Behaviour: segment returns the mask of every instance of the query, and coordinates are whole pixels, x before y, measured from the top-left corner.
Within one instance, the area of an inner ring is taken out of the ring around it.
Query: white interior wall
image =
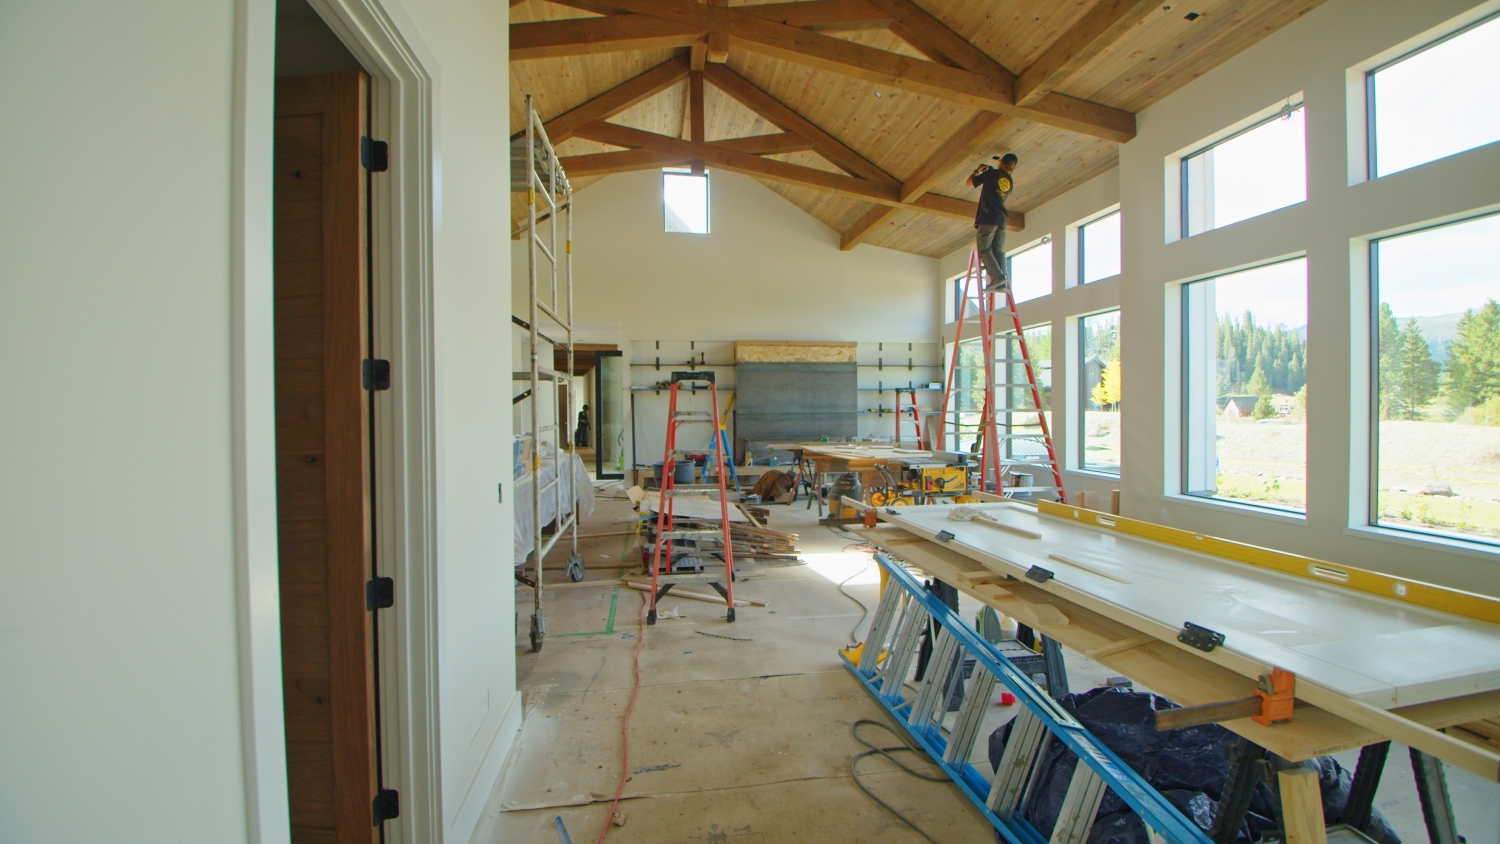
[[[9,585],[0,596],[0,668],[7,678],[0,699],[0,841],[232,842],[249,840],[236,591],[231,214],[236,12],[247,0],[199,3],[7,3],[0,12],[0,78],[32,82],[0,89],[0,285],[0,353],[9,364],[8,399],[0,405],[0,573]],[[508,161],[494,155],[493,139],[507,134],[507,12],[490,4],[429,1],[408,10],[389,0],[382,3],[436,80],[434,238],[439,505],[441,731],[443,826],[448,840],[467,841],[520,718],[510,626],[510,512],[496,503],[496,482],[508,480],[510,423],[495,377],[512,365],[506,337],[509,273],[501,250]],[[129,160],[98,167],[101,125]],[[269,262],[269,241],[248,242],[255,261]],[[286,840],[286,830],[259,829],[260,841]],[[265,54],[248,63],[270,75],[273,59]],[[269,134],[270,111],[250,115]],[[266,404],[243,410],[270,420]]]
[[[931,296],[937,263],[934,259],[867,246],[841,253],[837,234],[752,178],[729,172],[710,171],[710,235],[665,233],[659,172],[648,171],[611,176],[577,193],[574,229],[575,308],[579,322],[617,322],[633,385],[646,386],[669,376],[668,361],[681,367],[693,353],[709,350],[721,386],[733,386],[733,340],[843,340],[867,344],[871,365],[883,354],[876,345],[899,349],[904,363],[906,343],[931,344],[938,309]],[[665,394],[637,393],[637,427],[642,463],[656,462],[663,443]],[[512,241],[513,313],[527,314],[525,241]],[[892,436],[892,416],[861,415],[858,430],[861,435]],[[892,393],[860,392],[860,407],[893,406]],[[878,386],[884,373],[861,370],[861,386]],[[656,342],[661,341],[662,370],[654,369]]]
[[[1054,384],[1068,382],[1060,330],[1071,317],[1121,304],[1124,366],[1122,508],[1129,516],[1489,594],[1500,594],[1500,561],[1491,550],[1365,528],[1368,415],[1365,393],[1352,385],[1367,383],[1368,274],[1361,256],[1367,237],[1500,204],[1500,144],[1488,145],[1375,181],[1358,181],[1363,125],[1359,113],[1350,118],[1349,69],[1478,7],[1468,0],[1440,0],[1419,4],[1388,0],[1331,0],[1138,115],[1138,137],[1121,147],[1119,168],[1029,213],[1027,231],[1010,236],[1017,247],[1051,231],[1054,238],[1054,294],[1020,306],[1026,322],[1051,321],[1054,327]],[[1235,267],[1305,252],[1309,267],[1309,381],[1308,507],[1306,518],[1177,495],[1179,361],[1176,350],[1177,284]],[[1299,204],[1181,241],[1167,231],[1171,190],[1165,183],[1168,156],[1298,92],[1304,92],[1307,111],[1308,200]],[[1124,251],[1120,278],[1063,290],[1062,227],[1111,204],[1114,195],[1122,207]],[[963,271],[968,256],[963,251],[942,260],[943,278]],[[1059,435],[1068,443],[1067,414],[1058,414]],[[1069,472],[1069,483],[1095,484],[1094,479]],[[1352,103],[1360,103],[1357,77]]]

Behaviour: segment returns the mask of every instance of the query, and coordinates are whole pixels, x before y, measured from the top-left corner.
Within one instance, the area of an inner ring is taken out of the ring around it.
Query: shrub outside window
[[[1306,260],[1300,258],[1186,284],[1183,288],[1183,491],[1187,494],[1300,511],[1306,508],[1307,300]]]
[[[1078,447],[1080,469],[1118,475],[1121,459],[1120,444],[1121,367],[1120,362],[1120,311],[1114,310],[1079,318],[1079,345],[1077,383],[1080,389],[1075,440]]]
[[[1500,303],[1500,213],[1375,241],[1372,245],[1371,370],[1372,463],[1371,522],[1380,526],[1500,544]]]

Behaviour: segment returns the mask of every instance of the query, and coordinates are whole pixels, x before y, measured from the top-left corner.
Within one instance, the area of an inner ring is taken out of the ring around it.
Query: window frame
[[[1179,238],[1184,240],[1197,235],[1191,234],[1189,225],[1190,207],[1189,199],[1190,193],[1189,170],[1189,161],[1223,144],[1255,130],[1275,120],[1281,119],[1281,110],[1279,110],[1269,116],[1184,154],[1178,159],[1179,177]],[[1305,110],[1306,104],[1299,94],[1292,98],[1295,102],[1291,107],[1289,114],[1301,110]],[[1254,219],[1281,209],[1277,208],[1245,219]],[[1197,234],[1201,235],[1223,227],[1216,225]],[[1304,134],[1304,160],[1306,159],[1305,140]],[[1305,194],[1302,202],[1307,202]]]
[[[1261,502],[1227,498],[1217,495],[1208,495],[1190,490],[1191,456],[1190,417],[1193,411],[1188,395],[1191,335],[1192,328],[1189,313],[1189,288],[1194,285],[1214,281],[1241,273],[1295,261],[1307,261],[1308,257],[1304,252],[1243,267],[1223,271],[1182,282],[1179,286],[1179,314],[1180,324],[1178,376],[1179,386],[1178,412],[1179,436],[1179,465],[1178,494],[1194,501],[1244,508],[1302,519],[1307,517],[1307,503],[1310,498],[1311,478],[1306,478],[1304,482],[1308,491],[1304,498],[1303,508],[1299,509]],[[1310,282],[1304,274],[1304,296],[1310,296]],[[1307,455],[1304,453],[1304,475],[1307,475]]]
[[[665,234],[707,235],[712,233],[711,212],[711,189],[709,177],[709,170],[705,168],[701,177],[694,176],[689,167],[662,167],[661,172],[661,197],[663,212],[663,225]],[[667,175],[686,176],[703,179],[704,191],[704,212],[705,228],[703,232],[683,232],[666,229],[667,202],[665,197]]]
[[[1087,445],[1086,413],[1089,407],[1091,390],[1086,375],[1088,340],[1087,320],[1108,314],[1116,314],[1118,320],[1116,329],[1117,335],[1122,325],[1123,310],[1120,306],[1087,313],[1075,316],[1077,330],[1076,371],[1069,373],[1076,385],[1075,401],[1077,405],[1076,417],[1069,420],[1069,429],[1075,431],[1076,449],[1074,453],[1077,467],[1075,471],[1110,477],[1122,477],[1123,449],[1120,463],[1113,465],[1113,472],[1103,464],[1090,465],[1086,455]]]
[[[1391,524],[1382,524],[1379,519],[1379,497],[1380,465],[1379,460],[1380,420],[1380,333],[1379,320],[1380,298],[1380,273],[1379,244],[1384,241],[1436,230],[1500,215],[1500,210],[1491,209],[1436,223],[1431,222],[1369,239],[1367,243],[1368,277],[1367,351],[1366,362],[1368,370],[1368,404],[1366,408],[1368,445],[1368,459],[1365,530],[1389,531],[1410,541],[1423,542],[1453,542],[1493,551],[1500,546],[1500,540]]]
[[[1007,277],[1012,280],[1011,290],[1014,294],[1013,258],[1045,246],[1051,246],[1053,237],[1049,234],[1045,234],[1038,239],[1029,243],[1014,251],[1007,253],[1005,257]],[[1049,265],[1048,276],[1048,288],[1046,293],[1024,300],[1016,300],[1018,305],[1022,302],[1035,301],[1051,295],[1055,292],[1055,267]]]
[[[1121,276],[1124,270],[1123,255],[1124,234],[1123,229],[1123,218],[1121,218],[1121,229],[1120,270],[1114,274],[1089,281],[1086,276],[1086,252],[1087,228],[1111,216],[1119,215],[1123,211],[1119,206],[1090,218],[1088,218],[1076,225],[1077,239],[1077,286],[1083,286],[1104,281]]]
[[[1364,71],[1365,105],[1365,124],[1366,179],[1372,181],[1382,178],[1378,173],[1376,118],[1375,75],[1383,71],[1456,38],[1471,30],[1493,22],[1500,21],[1500,11],[1496,11],[1475,20],[1420,46]],[[1393,175],[1478,148],[1472,148],[1436,158],[1387,174]],[[1372,239],[1369,243],[1373,244],[1377,241]],[[1400,235],[1390,235],[1383,239]]]

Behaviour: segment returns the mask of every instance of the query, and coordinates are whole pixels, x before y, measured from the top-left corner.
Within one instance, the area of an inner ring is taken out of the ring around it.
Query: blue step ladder
[[[874,557],[889,575],[865,643],[840,653],[846,665],[874,697],[971,800],[1011,844],[1085,844],[1106,788],[1114,792],[1143,820],[1153,844],[1212,844],[1210,838],[1002,655],[899,564],[880,553]],[[1052,741],[1063,742],[1083,763],[1076,766],[1051,837],[1042,835],[1025,817],[1041,761]],[[1016,717],[997,772],[992,776],[969,762],[998,681],[1011,691],[1023,708]],[[932,621],[939,631],[923,678],[912,693],[906,688],[921,635]],[[973,674],[965,678],[964,661],[973,660]],[[956,702],[958,711],[950,726],[944,724]]]

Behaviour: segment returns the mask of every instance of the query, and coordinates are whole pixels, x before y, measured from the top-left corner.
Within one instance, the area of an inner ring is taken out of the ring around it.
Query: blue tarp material
[[[1176,706],[1162,697],[1115,688],[1065,696],[1060,702],[1076,719],[1203,830],[1210,830],[1229,771],[1229,753],[1238,737],[1216,724],[1163,732],[1154,728],[1155,711]],[[1045,837],[1050,837],[1077,762],[1077,757],[1060,742],[1050,742],[1025,817]],[[1088,839],[1088,844],[1147,844],[1148,838],[1141,820],[1113,791],[1106,791]],[[1277,837],[1277,795],[1265,782],[1259,784],[1237,839],[1248,844],[1265,836]],[[1325,817],[1331,825],[1340,817],[1349,794],[1352,776],[1333,759],[1325,756],[1315,760],[1320,773]],[[1368,834],[1380,844],[1400,844],[1400,839],[1376,810],[1372,810]],[[997,769],[1012,725],[1007,723],[989,735],[988,756],[993,769]]]

